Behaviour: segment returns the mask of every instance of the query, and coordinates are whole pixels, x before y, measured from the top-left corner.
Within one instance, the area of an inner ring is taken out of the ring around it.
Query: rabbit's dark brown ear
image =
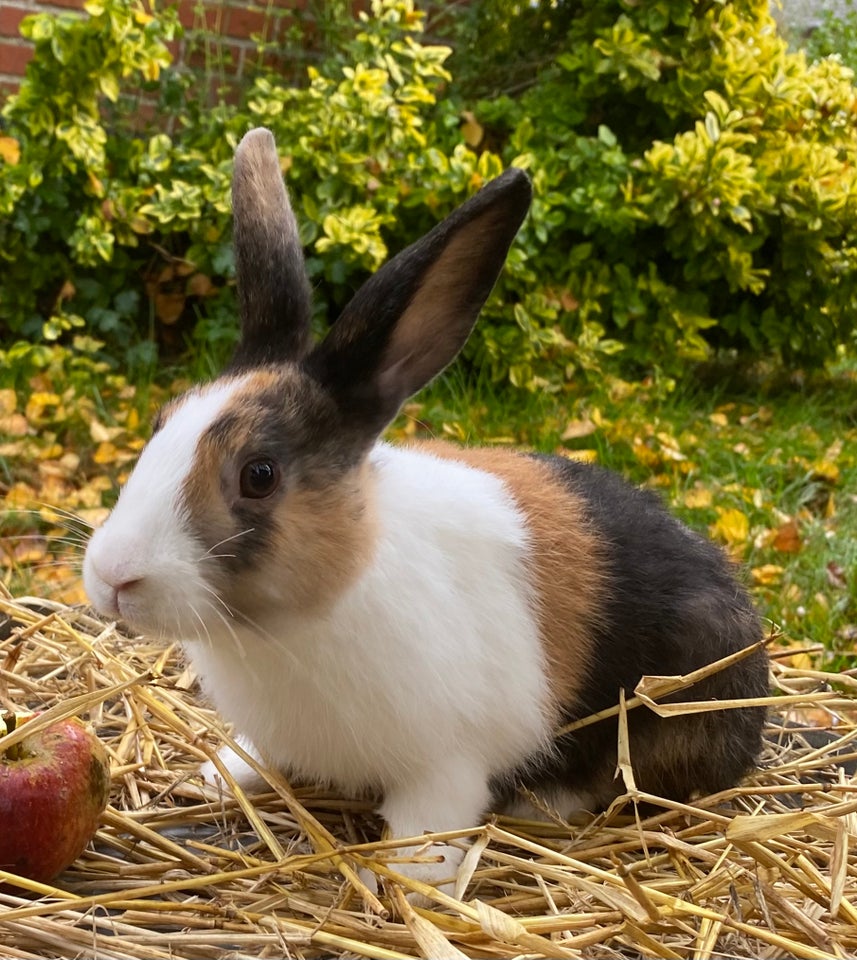
[[[311,294],[296,221],[285,189],[273,135],[267,129],[257,128],[244,135],[235,152],[232,190],[237,287],[241,326],[241,338],[229,367],[230,372],[251,367],[300,359],[308,350],[310,343]]]
[[[393,258],[360,289],[323,342],[307,357],[304,368],[333,394],[346,420],[368,440],[373,440],[395,416],[402,403],[444,369],[452,361],[467,340],[479,312],[497,280],[509,248],[532,200],[530,181],[523,171],[512,168],[490,183],[417,242]]]

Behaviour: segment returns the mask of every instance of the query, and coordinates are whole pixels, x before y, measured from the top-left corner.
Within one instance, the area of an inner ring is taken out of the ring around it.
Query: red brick
[[[197,74],[196,83],[186,94],[187,98],[203,106],[211,106],[222,101],[232,104],[238,102],[241,85],[239,81],[229,77],[222,78]]]
[[[38,0],[39,5],[68,8],[82,10],[85,0]]]
[[[19,84],[11,81],[0,81],[0,106],[2,106],[6,98],[10,95],[17,92],[19,88]]]
[[[0,40],[0,72],[12,75],[23,76],[27,64],[32,57],[33,52],[31,46]]]
[[[261,72],[276,71],[282,84],[299,84],[306,81],[306,62],[303,58],[297,59],[286,51],[267,51],[261,55],[254,50],[249,52],[245,60],[244,71],[244,77],[252,78]]]
[[[255,9],[232,7],[223,33],[235,38],[246,38],[255,40],[258,36],[264,42],[272,42],[281,39],[285,33],[295,22],[295,17],[289,12],[274,10],[259,11]]]
[[[17,37],[19,34],[19,26],[24,17],[28,15],[31,11],[25,8],[6,4],[0,5],[0,36],[9,37]]]
[[[182,0],[179,4],[179,19],[182,25],[186,28],[204,29],[211,32],[219,33],[225,12],[223,3],[201,3],[196,0]]]
[[[214,104],[223,102],[229,105],[236,105],[240,100],[240,85],[233,83],[227,83],[223,84],[211,83],[210,103]]]
[[[270,30],[270,23],[272,18],[268,14],[256,9],[250,9],[246,7],[231,7],[226,11],[224,34],[234,38],[250,38],[252,34],[263,34],[267,36]]]
[[[189,30],[183,41],[170,43],[170,49],[177,64],[187,59],[198,73],[197,97],[212,104],[222,98],[230,102],[235,100],[247,73],[252,76],[259,68],[259,54],[250,36],[260,36],[269,43],[276,42],[298,18],[307,34],[307,49],[312,49],[313,7],[305,0],[178,0],[180,22]],[[82,10],[85,0],[0,0],[0,73],[10,78],[0,88],[0,100],[4,91],[17,88],[13,77],[22,76],[32,55],[31,45],[17,38],[19,23],[28,12],[56,12]],[[305,58],[287,58],[269,48],[262,59],[278,69],[284,77],[304,76]],[[151,104],[142,102],[130,108],[142,124],[153,121]],[[368,0],[349,0],[354,13],[368,7]]]

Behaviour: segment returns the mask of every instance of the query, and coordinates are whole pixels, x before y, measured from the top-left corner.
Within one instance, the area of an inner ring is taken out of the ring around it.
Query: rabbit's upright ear
[[[304,368],[333,394],[346,421],[362,440],[373,440],[395,416],[402,403],[444,369],[452,361],[467,340],[479,312],[495,284],[511,244],[532,200],[530,181],[523,171],[512,168],[489,184],[418,241],[390,260],[356,294],[323,342],[306,359]]]
[[[241,326],[241,338],[229,367],[231,372],[249,367],[300,359],[310,346],[311,295],[297,225],[284,185],[274,138],[268,129],[256,128],[245,135],[235,151],[232,190],[237,287]]]

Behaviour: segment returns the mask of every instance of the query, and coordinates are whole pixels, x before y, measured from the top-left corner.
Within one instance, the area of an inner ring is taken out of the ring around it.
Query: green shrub
[[[685,358],[705,358],[715,346],[727,346],[752,355],[772,353],[805,364],[821,363],[853,335],[857,274],[855,93],[852,72],[834,59],[809,64],[803,54],[790,52],[776,30],[766,0],[734,0],[728,3],[675,0],[638,4],[606,0],[587,0],[568,5],[547,64],[539,63],[527,90],[515,99],[496,97],[479,107],[486,124],[506,137],[505,158],[529,154],[538,196],[525,238],[525,252],[556,292],[561,330],[573,340],[586,328],[623,343],[627,358],[677,371]],[[504,0],[485,0],[472,30],[487,22],[531,20],[535,12]]]
[[[140,280],[135,274],[139,231],[134,218],[141,188],[130,178],[140,146],[126,138],[110,136],[102,121],[102,101],[117,101],[123,85],[152,84],[171,59],[165,44],[175,29],[174,14],[166,13],[155,21],[140,4],[91,1],[86,7],[87,16],[43,14],[26,18],[21,33],[35,43],[35,54],[19,93],[9,98],[2,112],[8,148],[0,170],[0,331],[5,342],[14,337],[51,342],[72,337],[83,328],[117,348],[140,343],[133,330],[140,310]]]
[[[169,58],[165,45],[176,29],[170,15],[152,21],[135,0],[105,0],[87,5],[88,17],[40,15],[25,20],[25,34],[36,41],[36,57],[20,93],[10,98],[3,111],[8,141],[20,145],[20,154],[0,166],[0,255],[6,262],[0,283],[0,327],[3,337],[71,341],[76,330],[86,328],[127,364],[152,363],[155,338],[168,347],[196,320],[196,340],[222,354],[235,337],[229,211],[229,187],[233,147],[250,126],[265,123],[276,132],[288,180],[302,218],[310,272],[317,287],[319,322],[327,320],[393,249],[405,245],[501,168],[499,158],[487,153],[478,156],[458,142],[456,114],[437,105],[437,90],[450,79],[442,64],[449,49],[417,42],[422,19],[408,0],[380,0],[357,20],[343,18],[341,44],[310,71],[305,87],[285,86],[261,70],[237,107],[222,103],[206,110],[195,96],[192,76],[170,76],[158,114],[163,129],[144,135],[109,136],[99,98],[115,101],[124,93],[111,77],[151,87]],[[63,50],[74,50],[79,75],[73,85],[61,79],[70,68]],[[166,133],[175,110],[176,133]]]
[[[820,364],[853,335],[857,255],[855,94],[851,72],[834,58],[810,63],[778,37],[766,0],[540,1],[494,0],[432,8],[458,53],[426,42],[413,0],[374,0],[371,13],[352,19],[347,2],[330,6],[324,48],[302,86],[287,85],[270,69],[260,67],[237,103],[204,104],[190,75],[170,67],[166,43],[177,29],[173,13],[151,18],[138,0],[96,0],[83,18],[43,13],[24,22],[37,50],[24,86],[3,108],[5,146],[0,159],[0,334],[4,339],[98,345],[127,366],[154,364],[157,344],[163,357],[205,342],[199,373],[213,367],[235,337],[229,214],[229,180],[233,145],[250,126],[263,123],[273,129],[300,217],[321,327],[334,317],[355,288],[389,255],[414,239],[509,162],[529,167],[536,191],[532,212],[465,356],[482,375],[528,387],[555,386],[576,375],[598,375],[606,355],[670,373],[720,347]],[[121,127],[123,98],[142,88],[159,97],[158,129],[134,134]],[[469,131],[459,129],[463,109],[477,113]]]

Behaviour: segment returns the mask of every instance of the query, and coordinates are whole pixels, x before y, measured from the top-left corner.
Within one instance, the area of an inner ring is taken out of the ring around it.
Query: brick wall
[[[35,0],[1,0],[0,5],[0,85],[4,90],[15,89],[18,80],[23,74],[31,55],[30,45],[19,36],[19,24],[26,15],[42,10],[51,10],[58,12],[66,8],[67,0],[61,0],[57,3],[49,5],[40,3]],[[71,5],[79,8],[76,0]]]
[[[179,18],[185,29],[185,37],[172,45],[172,52],[177,62],[200,68],[216,64],[213,74],[222,74],[230,82],[239,82],[252,68],[259,56],[255,37],[260,36],[273,45],[284,38],[289,28],[300,18],[305,24],[308,17],[307,0],[264,0],[264,4],[255,4],[246,0],[216,0],[210,3],[199,0],[179,0]],[[19,35],[19,26],[22,19],[31,13],[82,11],[84,0],[0,0],[0,91],[8,92],[16,89],[32,54],[31,45]],[[269,55],[276,60],[278,55],[273,50]],[[284,64],[284,69],[294,68],[294,64]]]

